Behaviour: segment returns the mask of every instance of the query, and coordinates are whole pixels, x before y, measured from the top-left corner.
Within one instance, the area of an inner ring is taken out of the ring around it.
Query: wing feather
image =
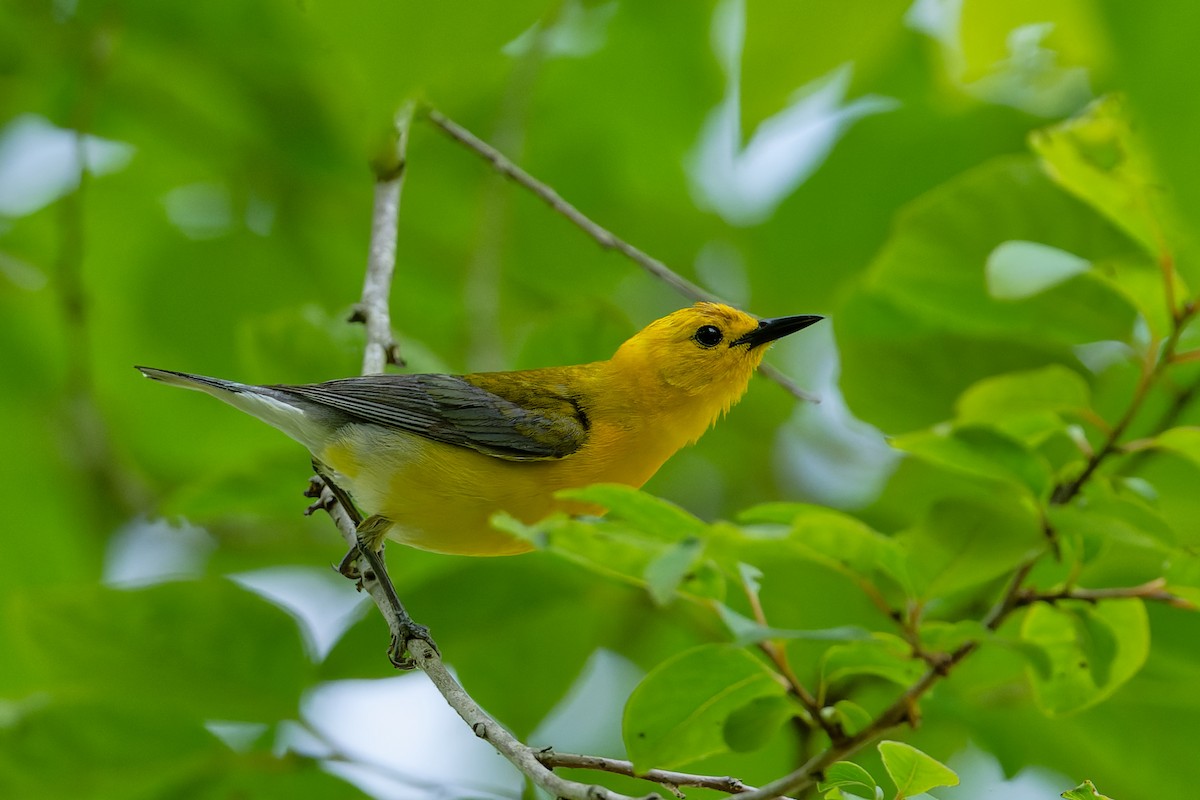
[[[507,460],[545,460],[562,458],[580,449],[588,435],[588,420],[577,399],[570,396],[561,382],[532,382],[527,378],[499,383],[490,376],[465,376],[423,374],[363,376],[308,385],[267,387],[305,399],[349,420],[390,427]],[[489,386],[488,390],[471,382],[474,377]],[[512,384],[512,392],[502,388],[505,383]]]

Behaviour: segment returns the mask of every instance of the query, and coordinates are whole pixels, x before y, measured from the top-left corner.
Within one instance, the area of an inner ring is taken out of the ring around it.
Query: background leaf
[[[623,734],[627,751],[638,770],[654,767],[671,768],[726,750],[729,746],[725,734],[730,717],[758,698],[784,695],[784,689],[762,663],[741,649],[727,645],[707,645],[684,652],[662,664],[648,675],[631,695],[625,709]]]
[[[1147,656],[1149,637],[1145,608],[1139,599],[1112,601],[1086,611],[1090,619],[1081,619],[1075,614],[1043,605],[1035,605],[1029,610],[1022,624],[1022,637],[1041,646],[1051,656],[1054,672],[1048,680],[1031,673],[1030,678],[1039,707],[1048,715],[1073,713],[1093,705],[1111,694],[1140,668]]]

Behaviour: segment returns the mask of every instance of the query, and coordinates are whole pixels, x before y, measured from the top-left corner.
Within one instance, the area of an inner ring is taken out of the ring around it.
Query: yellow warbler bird
[[[620,346],[611,359],[582,365],[458,376],[437,374],[371,375],[308,385],[253,385],[140,366],[146,377],[208,393],[277,428],[307,447],[322,473],[331,476],[367,514],[374,549],[384,536],[411,546],[442,553],[503,556],[529,550],[531,544],[491,527],[489,518],[501,509],[530,524],[555,511],[597,513],[603,510],[554,498],[558,490],[607,482],[640,487],[680,448],[695,441],[742,397],[770,342],[823,319],[810,315],[761,320],[722,304],[698,303],[653,322]]]

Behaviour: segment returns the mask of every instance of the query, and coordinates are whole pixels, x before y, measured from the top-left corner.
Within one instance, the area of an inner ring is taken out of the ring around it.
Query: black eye
[[[720,329],[712,325],[706,325],[697,329],[692,338],[699,344],[704,347],[713,347],[722,342],[723,335]]]

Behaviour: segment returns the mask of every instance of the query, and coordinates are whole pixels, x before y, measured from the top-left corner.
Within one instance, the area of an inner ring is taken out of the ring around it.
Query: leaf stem
[[[815,722],[829,737],[832,742],[836,743],[845,739],[846,735],[840,726],[825,717],[821,703],[801,682],[791,666],[785,650],[774,640],[761,640],[758,644],[759,649],[770,659],[786,682],[790,693],[795,696]],[[755,621],[764,628],[770,627],[757,592],[743,576],[741,584],[750,606]]]

